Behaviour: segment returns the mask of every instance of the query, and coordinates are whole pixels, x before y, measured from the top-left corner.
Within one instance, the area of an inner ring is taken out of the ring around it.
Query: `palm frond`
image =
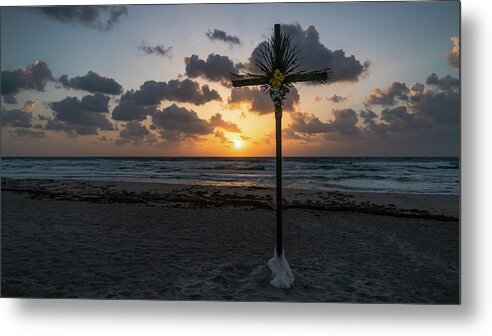
[[[254,54],[254,63],[259,71],[259,74],[246,73],[241,75],[231,74],[232,85],[235,87],[250,85],[262,85],[267,92],[272,91],[269,82],[273,77],[274,73],[278,69],[285,78],[283,85],[286,87],[292,87],[292,83],[301,82],[310,82],[313,84],[322,84],[326,83],[333,73],[332,69],[328,68],[312,71],[298,71],[301,66],[301,51],[297,46],[292,43],[291,37],[287,34],[281,32],[279,40],[275,39],[274,35],[267,40],[261,43]]]
[[[255,64],[265,77],[271,77],[276,69],[279,69],[282,74],[287,75],[291,73],[300,66],[300,51],[297,47],[292,45],[290,36],[286,34],[281,34],[280,41],[276,41],[273,36],[259,46],[258,50],[255,55]],[[276,59],[276,49],[278,53],[278,59]]]
[[[291,83],[302,82],[309,82],[312,84],[323,84],[327,83],[328,79],[330,79],[333,74],[333,70],[329,68],[319,69],[321,70],[309,71],[300,71],[286,76],[286,81]]]
[[[235,87],[239,87],[253,85],[263,85],[267,84],[269,79],[268,78],[261,75],[253,74],[249,73],[241,74],[237,74],[231,73],[231,78],[232,86]]]

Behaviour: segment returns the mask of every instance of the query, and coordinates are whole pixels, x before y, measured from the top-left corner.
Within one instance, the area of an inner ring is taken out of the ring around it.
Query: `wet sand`
[[[221,187],[139,183],[87,182],[68,180],[18,180],[2,179],[1,207],[2,297],[92,298],[188,300],[295,301],[459,304],[459,200],[458,196],[324,192],[316,192],[305,190],[284,190],[284,242],[287,258],[296,278],[293,288],[286,290],[275,289],[270,284],[270,272],[266,265],[273,252],[275,232],[274,190],[254,187]]]

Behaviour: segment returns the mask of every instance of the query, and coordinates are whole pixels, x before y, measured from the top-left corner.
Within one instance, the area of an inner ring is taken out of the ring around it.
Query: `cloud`
[[[367,104],[382,105],[391,106],[395,104],[398,99],[403,101],[408,100],[408,95],[410,91],[404,83],[397,82],[393,82],[384,90],[376,88],[371,91],[370,95],[365,98]]]
[[[210,124],[213,128],[214,127],[222,128],[224,131],[236,133],[240,133],[241,131],[240,129],[236,124],[232,122],[228,122],[223,119],[222,120],[222,115],[219,113],[214,114],[210,119]]]
[[[198,55],[193,55],[184,59],[186,67],[186,75],[191,78],[201,77],[214,82],[219,82],[228,87],[230,87],[230,81],[231,73],[238,73],[238,70],[242,68],[242,64],[235,65],[229,57],[211,53],[208,56],[206,60],[200,59]]]
[[[213,133],[213,127],[210,123],[203,119],[201,119],[195,111],[180,107],[173,103],[172,105],[160,111],[158,111],[152,115],[152,125],[156,130],[174,131],[190,135],[205,135]]]
[[[344,50],[331,50],[324,46],[320,41],[318,32],[314,26],[310,26],[305,30],[298,24],[283,24],[281,28],[283,33],[290,35],[292,40],[292,44],[297,46],[301,52],[301,66],[298,70],[315,70],[328,67],[333,69],[334,73],[329,82],[354,82],[359,80],[367,71],[370,65],[368,61],[362,63],[353,55],[347,56]],[[258,45],[253,52],[250,58],[250,62],[248,66],[250,72],[256,72],[258,71],[254,65],[256,57],[258,57],[260,45]]]
[[[138,145],[144,143],[152,144],[156,143],[157,139],[155,135],[148,130],[147,128],[136,121],[131,121],[126,124],[124,129],[120,132],[119,137],[115,142],[115,145],[123,145],[129,143],[133,145]]]
[[[366,111],[360,114],[367,126],[369,130],[380,134],[392,132],[418,132],[422,130],[429,130],[448,127],[452,134],[458,133],[459,129],[459,80],[448,75],[440,78],[433,73],[427,77],[426,83],[432,87],[427,87],[423,84],[419,83],[412,85],[409,96],[404,100],[399,102],[401,105],[390,108],[388,107],[382,110],[378,119],[373,111]]]
[[[98,74],[90,70],[86,75],[82,76],[77,76],[69,79],[67,75],[63,75],[57,80],[66,88],[68,88],[87,91],[93,93],[101,93],[114,95],[123,93],[123,89],[121,85],[112,78],[105,77]]]
[[[96,126],[90,125],[74,124],[62,122],[56,119],[49,119],[46,126],[46,129],[52,131],[57,131],[64,132],[71,136],[80,135],[96,135],[98,127]]]
[[[121,17],[128,15],[127,8],[124,6],[58,6],[56,7],[44,7],[34,8],[34,10],[51,19],[65,24],[78,25],[84,26],[88,29],[93,29],[103,31],[109,31],[120,21]]]
[[[460,83],[459,79],[452,77],[449,75],[440,78],[434,73],[432,73],[432,74],[428,76],[426,80],[426,84],[437,86],[439,88],[446,91],[451,91],[459,88]]]
[[[135,120],[138,121],[144,120],[149,115],[155,113],[156,109],[155,107],[160,104],[163,100],[167,100],[179,102],[190,103],[197,105],[201,105],[211,101],[221,101],[221,97],[216,90],[211,90],[208,85],[201,86],[196,82],[189,79],[182,80],[171,80],[167,82],[148,81],[142,84],[138,90],[131,90],[122,95],[119,103],[112,112],[112,116],[114,120],[129,121]]]
[[[43,61],[35,61],[30,65],[28,65],[25,69],[5,70],[1,71],[1,92],[5,99],[12,101],[14,95],[16,95],[21,90],[32,90],[43,91],[48,81],[53,79],[51,70],[49,68],[47,63]]]
[[[460,99],[459,86],[454,86],[451,88],[446,84],[443,89],[441,86],[437,86],[437,90],[428,88],[422,92],[413,94],[407,106],[424,125],[436,125],[451,124],[459,126],[460,114]]]
[[[28,100],[25,103],[22,109],[17,109],[7,110],[1,109],[1,127],[13,127],[28,128],[32,126],[32,122],[33,116],[32,112],[37,102]]]
[[[217,129],[216,131],[215,129],[214,135],[217,139],[218,137],[222,143],[232,144],[232,141],[226,137],[224,131],[220,130],[222,129]]]
[[[288,139],[301,140],[304,138],[299,135],[291,128],[290,127],[288,128],[284,128],[282,131],[282,138],[284,139]]]
[[[416,83],[412,85],[410,89],[412,93],[422,93],[424,91],[425,87],[425,85],[420,83]]]
[[[231,89],[231,95],[228,100],[228,104],[232,107],[238,106],[243,103],[246,103],[250,105],[250,111],[261,115],[275,112],[274,111],[274,107],[270,97],[265,91],[260,88],[241,87]],[[283,109],[286,111],[293,111],[295,105],[299,103],[300,98],[296,88],[292,86],[284,102]]]
[[[167,47],[167,48],[162,44],[153,46],[149,46],[145,41],[143,41],[138,48],[140,50],[144,52],[145,54],[150,55],[154,54],[159,56],[166,57],[169,59],[173,58],[172,57],[172,47]]]
[[[211,90],[208,85],[204,85],[200,87],[198,83],[188,79],[182,81],[178,80],[170,80],[168,83],[168,88],[166,98],[168,100],[179,102],[186,102],[191,103],[197,105],[201,105],[211,101],[220,101],[222,100],[218,92],[213,89]]]
[[[18,137],[40,138],[45,138],[46,136],[45,132],[43,131],[37,131],[31,130],[27,128],[17,128],[10,132],[13,136]]]
[[[359,112],[359,116],[362,118],[362,122],[366,125],[366,129],[370,129],[374,127],[375,125],[375,120],[377,120],[378,116],[375,112],[369,109],[369,107],[367,107],[366,110],[363,110]]]
[[[131,102],[126,101],[122,101],[112,110],[112,119],[120,121],[140,121],[146,119],[149,114],[151,114],[154,109],[152,109],[139,105],[132,104]]]
[[[214,31],[209,30],[205,35],[212,41],[217,40],[222,41],[229,44],[231,47],[235,45],[240,45],[241,43],[240,39],[237,36],[229,35],[224,31],[216,29],[212,30]]]
[[[381,113],[380,120],[384,122],[380,125],[385,132],[389,131],[393,132],[405,129],[408,125],[414,123],[415,119],[415,115],[410,113],[408,111],[406,106],[398,106],[394,108],[385,108]]]
[[[360,130],[356,125],[358,121],[357,114],[354,110],[349,108],[350,109],[332,110],[333,120],[329,122],[323,122],[313,114],[299,112],[291,114],[291,123],[285,132],[292,138],[296,138],[296,133],[300,133],[305,135],[320,134],[332,134],[346,136],[354,136],[359,134]]]
[[[141,85],[139,90],[133,91],[135,90],[128,91],[121,97],[121,101],[131,103],[135,105],[146,106],[159,105],[163,100],[167,100],[179,102],[191,103],[197,105],[201,105],[214,100],[221,101],[221,98],[219,94],[216,90],[211,90],[208,85],[201,86],[196,82],[189,79],[182,80],[170,80],[168,83],[164,82],[148,81]]]
[[[68,97],[63,100],[49,103],[49,107],[54,111],[54,118],[48,120],[47,127],[48,130],[63,131],[73,134],[84,135],[97,134],[97,129],[106,130],[115,130],[115,128],[111,123],[106,116],[108,109],[109,97],[101,94],[96,94],[92,96],[85,96],[80,100],[75,97]]]
[[[128,143],[137,144],[145,143],[150,144],[155,144],[159,143],[156,133],[163,141],[177,143],[191,139],[197,141],[201,136],[213,134],[226,142],[224,131],[236,133],[242,132],[237,125],[223,119],[221,114],[217,113],[210,118],[210,121],[200,118],[196,112],[173,104],[163,109],[143,112],[138,117],[151,115],[151,123],[148,129],[135,120],[129,121],[125,126],[115,144],[120,145]],[[114,110],[112,115],[116,114]]]
[[[451,52],[447,54],[448,63],[457,71],[459,71],[460,67],[460,39],[458,36],[454,36],[450,38],[453,44],[453,47]]]
[[[110,97],[102,94],[101,93],[97,93],[93,95],[87,95],[82,98],[79,105],[82,108],[89,111],[105,113],[103,112],[109,112],[108,108],[108,104],[110,99]]]
[[[326,140],[338,142],[337,150],[345,150],[355,155],[459,155],[460,124],[459,80],[448,75],[442,77],[432,74],[427,77],[426,84],[415,83],[409,87],[404,83],[392,82],[386,89],[374,88],[365,100],[365,109],[358,112],[352,109],[332,110],[333,117],[331,121],[323,122],[314,114],[297,112],[291,114],[291,123],[282,131],[285,137],[294,141],[307,141],[320,140],[316,136],[322,134]],[[373,107],[381,106],[379,112],[374,111]],[[337,155],[344,152],[336,152]]]
[[[327,99],[330,101],[334,103],[337,103],[342,102],[348,99],[347,97],[341,96],[334,94],[334,95]]]

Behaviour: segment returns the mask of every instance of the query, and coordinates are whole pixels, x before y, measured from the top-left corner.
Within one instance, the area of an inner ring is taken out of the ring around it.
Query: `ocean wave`
[[[259,171],[265,170],[266,167],[263,165],[216,165],[214,166],[205,166],[197,168],[199,170],[229,170],[233,171],[235,170],[242,171],[261,170]]]
[[[156,181],[164,183],[174,180],[181,181],[191,179],[202,183],[255,184],[259,183],[275,187],[275,162],[273,158],[144,158],[25,158],[1,158],[2,177],[19,178],[65,178],[85,180],[97,179],[102,180],[143,181]],[[360,191],[430,193],[459,194],[459,161],[455,158],[322,158],[284,158],[283,175],[284,186],[320,190],[334,189]]]

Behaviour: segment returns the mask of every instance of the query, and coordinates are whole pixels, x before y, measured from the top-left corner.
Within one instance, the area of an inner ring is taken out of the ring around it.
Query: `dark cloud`
[[[236,133],[240,133],[241,131],[240,129],[236,124],[232,122],[228,122],[223,119],[222,120],[222,115],[219,113],[214,114],[210,119],[210,124],[213,128],[214,127],[222,128],[224,131]]]
[[[367,71],[369,67],[369,61],[362,63],[356,59],[354,55],[347,56],[344,50],[330,50],[321,43],[319,38],[319,34],[314,26],[310,26],[305,30],[298,24],[284,24],[281,31],[291,36],[293,45],[295,45],[300,49],[302,58],[300,70],[314,70],[328,67],[333,69],[334,73],[329,82],[354,82],[359,80]],[[254,62],[259,52],[260,45],[258,45],[252,54],[248,67],[250,72],[255,72],[259,71],[254,67]]]
[[[96,135],[98,127],[97,126],[89,125],[73,124],[60,121],[56,119],[50,119],[47,123],[46,128],[47,130],[64,132],[71,136],[80,135]]]
[[[325,139],[340,142],[340,148],[344,148],[354,155],[412,155],[459,155],[459,119],[460,115],[459,92],[459,80],[450,76],[439,77],[432,73],[425,82],[429,86],[419,83],[413,84],[410,90],[404,83],[393,82],[384,91],[378,88],[374,89],[366,99],[366,109],[356,113],[353,109],[333,110],[333,120],[329,122],[323,122],[313,114],[305,113],[291,113],[291,123],[283,131],[286,138],[301,141],[312,141],[314,134],[324,134]],[[372,109],[372,105],[382,105],[383,109],[378,114]]]
[[[150,132],[147,128],[136,121],[132,121],[127,123],[122,131],[120,132],[119,137],[115,142],[115,145],[123,145],[129,143],[134,145],[138,145],[143,143],[154,144],[157,140],[156,136]]]
[[[121,103],[125,102],[141,106],[146,106],[159,105],[161,101],[167,98],[168,86],[166,82],[147,81],[140,86],[139,90],[133,91],[135,90],[127,91],[121,98]]]
[[[454,36],[450,38],[453,44],[453,48],[451,52],[447,54],[447,58],[449,63],[453,68],[454,69],[458,71],[460,68],[460,39],[458,36]]]
[[[69,79],[67,75],[62,75],[58,80],[65,88],[69,88],[79,90],[84,90],[93,93],[101,93],[114,95],[123,93],[123,89],[121,85],[112,78],[105,77],[98,74],[90,70],[86,75],[82,76],[77,76]]]
[[[158,111],[152,115],[152,122],[155,129],[169,131],[174,131],[191,135],[204,135],[211,134],[213,130],[213,126],[205,120],[200,118],[195,111],[180,107],[175,104],[174,104],[160,111]]]
[[[243,103],[250,103],[250,111],[261,115],[275,112],[274,110],[273,104],[269,95],[265,91],[260,88],[241,87],[232,89],[230,98],[228,100],[228,104],[233,107]],[[286,111],[293,111],[296,104],[298,104],[300,98],[296,88],[292,86],[284,102],[283,109]]]
[[[112,110],[112,119],[120,121],[140,121],[146,119],[149,114],[151,114],[154,109],[146,107],[140,105],[136,105],[126,101],[122,101]]]
[[[121,97],[119,105],[113,110],[112,115],[113,119],[125,121],[138,120],[136,121],[144,120],[147,116],[152,114],[156,111],[155,106],[159,105],[163,100],[191,103],[197,105],[201,105],[213,100],[221,101],[221,97],[216,90],[210,90],[208,85],[201,86],[196,82],[189,79],[181,80],[172,80],[168,82],[164,82],[148,81],[141,85],[139,90],[135,90],[128,91]]]
[[[164,100],[191,103],[197,105],[201,105],[214,100],[221,101],[221,97],[216,90],[211,90],[208,85],[201,86],[196,82],[189,79],[182,80],[170,80],[168,83],[164,82],[148,81],[141,85],[139,90],[127,91],[121,98],[121,102],[125,102],[130,104],[142,106],[151,106],[160,104]]]
[[[105,113],[103,112],[109,112],[108,107],[110,97],[102,94],[101,93],[97,93],[93,95],[87,95],[82,98],[79,105],[82,108],[89,111]]]
[[[191,103],[197,105],[201,105],[211,101],[221,101],[221,97],[217,91],[213,89],[211,90],[208,85],[200,86],[197,82],[187,79],[182,81],[178,80],[170,80],[168,83],[168,89],[166,97],[167,100],[179,102],[186,102]]]
[[[432,73],[432,74],[428,76],[426,80],[426,84],[431,85],[437,86],[440,89],[447,91],[451,91],[459,88],[460,83],[459,79],[452,77],[448,75],[445,76],[440,78],[434,73]]]
[[[429,126],[437,125],[450,124],[456,125],[459,130],[460,108],[460,95],[457,87],[452,90],[437,90],[427,89],[423,92],[414,94],[407,105],[408,109],[413,113],[421,124]]]
[[[386,122],[388,123],[392,123],[397,121],[402,120],[406,122],[410,122],[414,120],[414,116],[411,114],[407,112],[407,108],[404,106],[399,106],[391,109],[387,108],[385,109],[381,112],[381,120]]]
[[[413,93],[421,93],[423,92],[425,87],[424,84],[418,83],[416,83],[412,85],[410,89],[412,92]]]
[[[35,106],[36,102],[34,101],[26,101],[22,109],[17,109],[7,110],[1,109],[1,127],[13,127],[28,128],[32,126],[32,122],[33,116],[32,112]]]
[[[188,140],[191,138],[196,140],[196,136],[192,134],[183,133],[175,130],[169,130],[163,129],[158,131],[158,133],[161,139],[165,140],[165,143],[173,143],[176,145],[180,145],[181,142]]]
[[[43,131],[37,131],[31,130],[27,128],[17,128],[10,132],[13,136],[18,137],[40,138],[45,138],[46,136],[45,132]]]
[[[220,130],[222,129],[217,129],[216,131],[215,129],[214,135],[217,139],[218,137],[222,143],[228,143],[228,144],[232,143],[232,141],[226,137],[224,131]]]
[[[242,64],[235,65],[229,57],[211,53],[208,56],[206,60],[200,59],[196,54],[185,58],[186,69],[186,75],[191,78],[201,77],[214,82],[219,82],[226,86],[230,87],[230,81],[231,73],[238,73],[238,70],[242,68]]]
[[[369,109],[364,110],[360,111],[359,115],[362,120],[363,123],[369,128],[373,126],[378,117],[378,115],[373,111]]]
[[[396,82],[396,81],[392,83],[384,90],[376,88],[371,91],[370,95],[366,97],[366,103],[369,104],[391,106],[396,104],[398,99],[404,101],[408,100],[408,95],[410,91],[404,83]]]
[[[348,99],[346,98],[348,97],[345,97],[334,94],[334,95],[327,99],[330,101],[334,103],[337,103],[342,102]]]
[[[401,101],[401,105],[390,108],[386,108],[382,110],[378,120],[375,116],[374,112],[361,112],[361,116],[368,127],[368,130],[373,131],[379,134],[385,134],[390,132],[403,134],[411,131],[414,135],[425,130],[440,129],[447,127],[452,134],[456,135],[459,130],[459,80],[450,76],[445,76],[441,78],[434,74],[430,74],[425,82],[433,87],[427,87],[423,84],[417,83],[412,85],[410,94],[407,100]]]
[[[233,45],[240,45],[241,43],[240,39],[237,36],[229,35],[224,31],[216,29],[212,31],[209,30],[206,34],[207,37],[212,41],[217,40],[222,41],[229,44],[232,48]]]
[[[57,6],[55,7],[44,7],[34,8],[34,10],[39,12],[49,18],[56,21],[66,24],[81,25],[89,29],[93,29],[103,31],[110,31],[118,21],[120,21],[121,17],[128,15],[126,6]]]
[[[313,114],[299,112],[291,114],[291,123],[288,128],[287,132],[292,139],[294,136],[293,132],[310,135],[313,134],[318,134],[322,133],[346,136],[354,136],[359,134],[360,130],[356,125],[358,121],[357,114],[353,109],[342,109],[340,110],[333,110],[332,112],[334,119],[327,123],[320,121],[320,119]]]
[[[1,92],[5,99],[12,101],[16,101],[14,97],[20,90],[32,90],[43,91],[48,81],[53,79],[51,70],[49,68],[47,63],[43,61],[35,61],[24,69],[4,70],[1,73]]]
[[[109,97],[101,94],[96,94],[92,96],[85,96],[80,100],[75,97],[68,97],[60,101],[48,103],[54,114],[54,118],[49,120],[47,124],[47,129],[51,130],[62,131],[69,133],[81,135],[97,134],[97,129],[106,130],[116,130],[107,117]]]
[[[143,41],[138,48],[140,50],[144,52],[145,54],[150,55],[154,54],[159,56],[166,57],[169,59],[173,58],[172,57],[172,47],[167,47],[167,48],[162,44],[154,46],[152,46],[148,45],[145,41]]]

